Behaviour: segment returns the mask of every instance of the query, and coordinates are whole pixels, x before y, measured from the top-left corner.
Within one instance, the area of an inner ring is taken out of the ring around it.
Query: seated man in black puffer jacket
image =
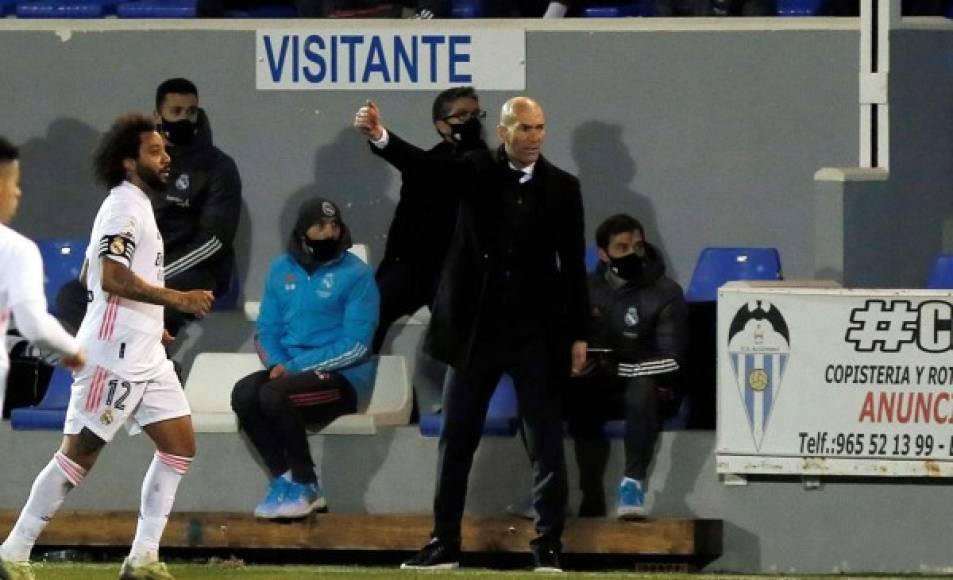
[[[606,219],[595,232],[601,264],[588,277],[592,323],[589,344],[592,363],[582,376],[570,380],[564,408],[570,434],[574,440],[583,498],[579,514],[594,517],[605,515],[605,501],[602,482],[609,455],[609,443],[603,434],[603,423],[609,419],[624,419],[625,468],[616,503],[616,516],[624,519],[644,517],[647,469],[653,457],[662,418],[671,413],[679,402],[675,381],[687,340],[687,308],[681,287],[665,275],[665,267],[659,252],[646,241],[642,225],[629,215],[619,214]]]

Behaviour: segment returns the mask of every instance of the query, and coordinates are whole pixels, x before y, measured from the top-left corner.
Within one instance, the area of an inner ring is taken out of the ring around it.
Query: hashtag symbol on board
[[[909,301],[897,300],[888,303],[883,300],[870,300],[861,308],[855,308],[850,315],[851,325],[846,332],[846,341],[852,343],[857,352],[871,352],[877,350],[884,352],[898,352],[903,344],[915,341],[917,311],[912,309]]]

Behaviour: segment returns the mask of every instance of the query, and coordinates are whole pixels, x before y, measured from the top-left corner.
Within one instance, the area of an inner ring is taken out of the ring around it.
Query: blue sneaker
[[[617,518],[625,520],[630,519],[640,519],[646,517],[646,510],[644,504],[644,489],[642,481],[626,477],[622,481],[619,488],[616,511]]]
[[[318,483],[310,483],[304,484],[291,481],[286,488],[284,495],[278,506],[276,517],[289,519],[306,517],[315,511],[325,511],[327,506],[326,500]]]
[[[287,488],[292,482],[283,475],[272,479],[265,497],[254,509],[254,516],[258,518],[268,519],[272,519],[280,517],[277,513],[279,507]]]

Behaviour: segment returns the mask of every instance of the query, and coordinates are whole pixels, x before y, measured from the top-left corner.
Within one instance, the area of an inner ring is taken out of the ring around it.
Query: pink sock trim
[[[186,474],[193,460],[191,457],[183,457],[156,451],[156,456],[160,462],[171,468],[180,475]]]
[[[87,471],[79,465],[60,452],[56,452],[54,456],[54,460],[59,468],[70,483],[74,486],[78,486],[85,476]]]

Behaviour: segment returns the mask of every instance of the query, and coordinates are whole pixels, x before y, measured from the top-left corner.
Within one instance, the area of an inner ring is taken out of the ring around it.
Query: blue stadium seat
[[[585,266],[587,274],[594,272],[599,263],[598,247],[593,245],[594,246],[587,246],[585,256]]]
[[[953,289],[953,255],[939,255],[936,259],[929,275],[926,287],[930,289]]]
[[[781,260],[778,250],[774,248],[724,248],[714,247],[704,249],[701,253],[690,283],[686,291],[686,301],[691,302],[716,302],[718,288],[727,282],[741,280],[782,280]]]
[[[511,378],[503,374],[490,400],[483,430],[483,435],[506,437],[513,437],[517,431],[518,413],[518,404],[514,385]],[[443,426],[443,414],[429,414],[420,416],[420,430],[422,435],[428,437],[435,437],[439,436]]]
[[[240,291],[240,282],[237,268],[232,266],[228,287],[221,295],[217,296],[211,308],[215,311],[233,310],[237,308]]]
[[[55,305],[56,296],[62,286],[69,282],[78,278],[83,264],[87,241],[83,240],[57,239],[41,239],[36,242],[42,257],[44,268],[44,290],[49,310]]]
[[[483,17],[486,13],[485,5],[483,0],[451,0],[451,18],[478,18]]]
[[[17,3],[16,0],[0,0],[0,17],[5,16],[14,12]]]
[[[12,428],[18,430],[62,430],[64,423],[71,390],[72,378],[70,372],[60,367],[56,367],[53,372],[46,393],[40,403],[34,407],[18,408],[12,410],[10,416]]]
[[[290,3],[285,5],[265,5],[239,10],[229,10],[225,12],[225,16],[231,18],[296,18],[298,15],[297,9]]]
[[[117,15],[121,18],[161,18],[165,19],[186,18],[195,18],[197,0],[141,0],[137,1],[120,3],[117,9]]]
[[[628,4],[614,5],[600,5],[596,4],[583,7],[581,17],[596,18],[637,17],[645,17],[654,15],[654,10],[653,3],[649,0],[640,0]]]
[[[17,18],[66,18],[71,19],[100,18],[114,13],[119,0],[33,0],[18,3],[16,9]]]
[[[826,0],[777,0],[776,7],[776,14],[779,16],[791,16],[795,17],[812,16],[818,16],[822,14],[826,4]]]

